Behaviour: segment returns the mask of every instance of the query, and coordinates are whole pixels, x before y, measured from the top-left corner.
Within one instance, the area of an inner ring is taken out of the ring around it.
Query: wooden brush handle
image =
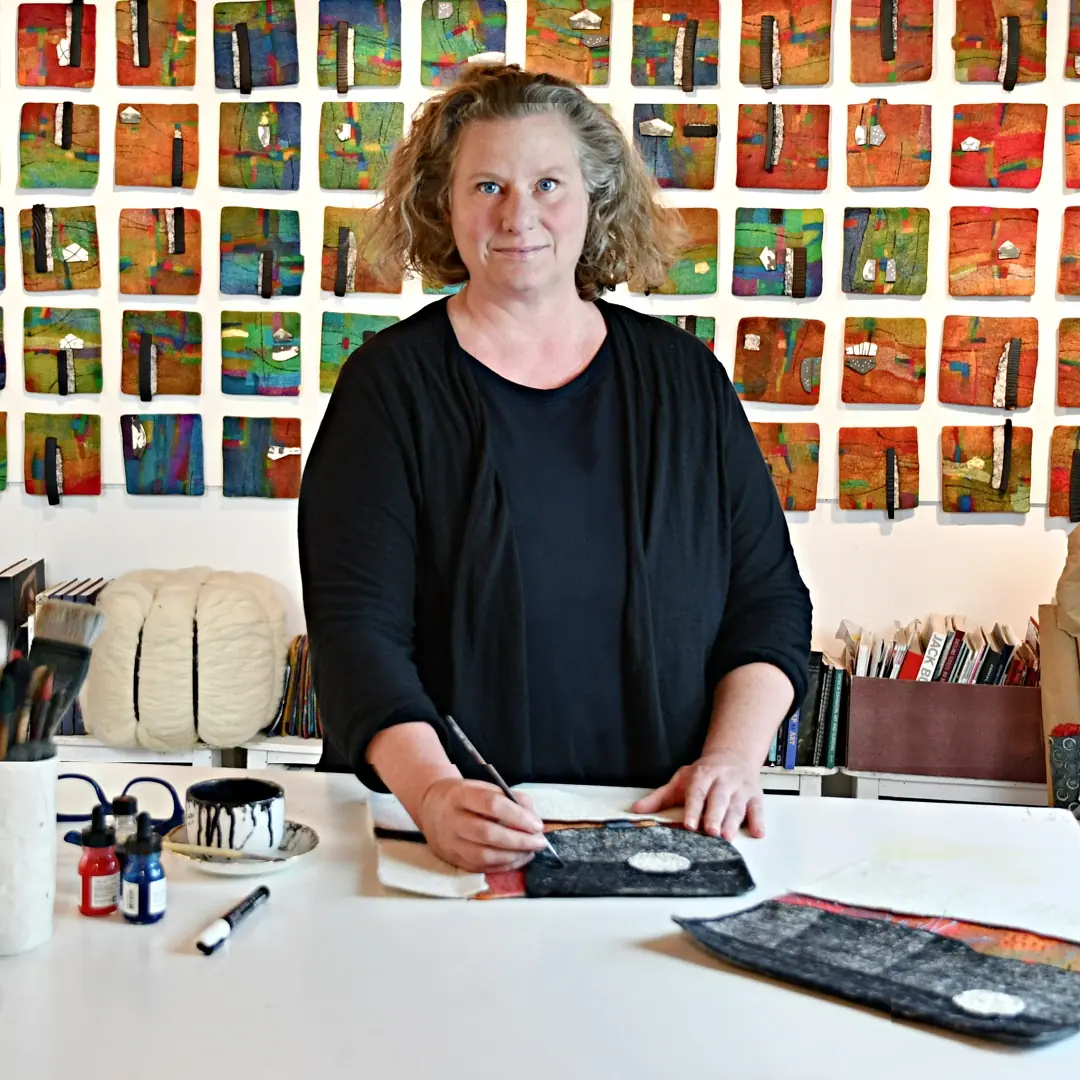
[[[176,853],[195,856],[209,856],[228,859],[267,862],[274,862],[283,861],[284,856],[271,856],[248,853],[243,851],[181,843],[168,840],[163,840],[163,847]]]

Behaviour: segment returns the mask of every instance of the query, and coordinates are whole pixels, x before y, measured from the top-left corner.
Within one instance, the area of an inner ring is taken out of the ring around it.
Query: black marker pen
[[[263,884],[223,916],[212,923],[205,929],[196,942],[197,948],[206,955],[210,955],[223,943],[227,940],[236,926],[253,911],[269,898],[270,890]]]

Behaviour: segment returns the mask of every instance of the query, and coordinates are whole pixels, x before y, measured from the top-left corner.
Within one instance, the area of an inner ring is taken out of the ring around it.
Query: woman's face
[[[575,149],[574,136],[567,122],[558,114],[543,114],[511,120],[480,121],[469,124],[460,136],[451,188],[451,225],[457,248],[474,284],[496,294],[513,294],[521,298],[563,290],[573,285],[575,269],[582,251],[587,227],[589,203]]]

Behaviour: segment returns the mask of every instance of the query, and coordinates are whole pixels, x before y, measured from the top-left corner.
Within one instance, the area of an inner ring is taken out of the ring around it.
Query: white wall
[[[753,419],[815,420],[821,427],[821,475],[817,510],[788,516],[801,566],[814,595],[817,631],[830,634],[845,615],[873,627],[937,610],[1023,625],[1038,603],[1049,598],[1064,560],[1067,522],[1046,518],[1049,440],[1054,423],[1075,423],[1054,406],[1057,322],[1080,308],[1054,296],[1063,205],[1062,106],[1080,99],[1080,84],[1063,80],[1068,4],[1051,0],[1046,82],[1018,86],[1007,99],[1049,104],[1043,180],[1035,192],[971,191],[948,186],[952,105],[1006,99],[999,85],[960,85],[953,80],[954,0],[937,2],[933,80],[886,87],[853,86],[849,80],[849,0],[837,0],[829,87],[782,89],[775,101],[832,104],[828,190],[808,194],[741,190],[734,188],[737,105],[769,98],[762,89],[738,84],[739,3],[723,0],[719,87],[698,90],[690,100],[719,103],[720,126],[716,188],[666,193],[672,205],[716,205],[720,212],[718,293],[709,297],[630,297],[622,287],[614,298],[657,313],[692,313],[717,317],[716,352],[730,371],[737,320],[744,314],[799,315],[827,322],[821,401],[814,409],[747,404]],[[8,411],[9,488],[0,497],[0,558],[43,553],[55,581],[76,574],[115,575],[136,567],[203,564],[260,571],[282,582],[295,630],[302,628],[293,502],[226,499],[221,495],[220,418],[227,414],[301,416],[305,452],[313,438],[327,399],[318,392],[319,327],[322,310],[407,314],[425,303],[418,281],[408,281],[401,296],[335,298],[318,290],[323,205],[371,205],[377,196],[322,191],[318,185],[317,154],[320,104],[337,96],[315,81],[316,0],[299,0],[300,86],[255,92],[253,100],[300,100],[303,104],[303,165],[299,193],[263,193],[218,189],[216,165],[218,102],[240,96],[214,89],[211,38],[213,0],[199,0],[198,82],[195,91],[122,89],[115,85],[114,3],[98,1],[97,85],[89,93],[17,88],[14,68],[15,2],[0,3],[0,148],[0,201],[7,212],[8,288],[0,296],[6,327],[9,387],[0,393],[0,409]],[[203,213],[203,287],[198,299],[126,297],[126,306],[198,307],[205,317],[203,392],[201,399],[159,398],[144,411],[202,411],[208,492],[202,499],[131,497],[124,490],[118,416],[141,406],[118,392],[121,299],[117,287],[117,220],[120,208],[177,205],[197,206]],[[941,426],[1000,422],[994,411],[939,405],[936,372],[945,314],[1034,315],[1040,318],[1040,361],[1032,409],[1018,412],[1014,422],[1035,428],[1030,515],[944,515],[939,511]],[[302,312],[303,385],[298,399],[277,399],[220,394],[219,310],[259,305],[259,300],[218,295],[217,229],[221,205],[299,207],[306,269],[301,297],[274,299],[271,307]],[[69,96],[101,106],[102,170],[96,192],[47,194],[50,205],[97,204],[104,286],[98,293],[23,294],[17,239],[17,211],[41,200],[41,193],[16,191],[19,109],[25,101],[59,101]],[[730,292],[734,207],[755,205],[824,207],[824,292],[816,300],[734,299]],[[952,300],[947,293],[948,207],[981,203],[1040,208],[1036,295],[1032,300]],[[846,205],[913,205],[931,208],[929,287],[924,298],[846,297],[840,292],[843,211]],[[843,319],[854,314],[926,317],[928,327],[926,402],[918,409],[844,405],[840,400]],[[874,97],[933,105],[933,162],[930,187],[915,191],[850,191],[845,184],[846,105]],[[201,175],[194,193],[112,188],[113,120],[117,103],[172,100],[200,103]],[[21,329],[23,307],[46,299],[58,305],[101,307],[106,379],[102,395],[59,399],[22,392]],[[839,426],[917,424],[920,430],[921,506],[889,523],[882,514],[837,511],[836,443]],[[21,490],[23,411],[97,411],[103,416],[103,496],[95,499],[67,499],[56,510]],[[628,133],[634,102],[681,101],[681,91],[629,86],[632,0],[614,0],[610,84],[590,91],[597,100],[609,101]],[[403,0],[403,80],[400,88],[353,90],[356,99],[404,101],[407,117],[426,94],[418,77],[420,0]],[[508,59],[523,62],[525,1],[508,0]]]

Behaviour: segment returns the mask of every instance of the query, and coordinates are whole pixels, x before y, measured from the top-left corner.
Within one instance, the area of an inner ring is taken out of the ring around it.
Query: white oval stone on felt
[[[628,857],[627,861],[628,865],[637,870],[647,873],[679,873],[690,869],[692,864],[690,859],[678,853],[661,851],[639,851]]]
[[[982,1016],[996,1016],[1011,1017],[1019,1015],[1025,1008],[1025,1002],[1017,996],[997,991],[982,989],[969,989],[953,996],[953,1003],[967,1012]]]

